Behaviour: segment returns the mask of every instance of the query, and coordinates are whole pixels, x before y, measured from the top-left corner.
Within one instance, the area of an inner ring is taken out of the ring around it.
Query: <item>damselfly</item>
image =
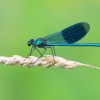
[[[29,56],[31,56],[33,51],[36,50],[39,52],[41,58],[45,52],[47,49],[47,48],[51,48],[52,54],[55,55],[56,55],[55,52],[54,46],[76,46],[80,47],[87,46],[91,46],[100,47],[100,44],[98,43],[80,43],[78,44],[74,42],[76,42],[83,38],[88,32],[90,28],[89,24],[85,22],[82,22],[75,24],[67,28],[55,33],[49,35],[44,37],[45,38],[39,38],[35,40],[34,39],[30,39],[27,44],[29,45],[27,46],[32,46]],[[40,52],[38,48],[43,48],[44,50],[42,53]]]

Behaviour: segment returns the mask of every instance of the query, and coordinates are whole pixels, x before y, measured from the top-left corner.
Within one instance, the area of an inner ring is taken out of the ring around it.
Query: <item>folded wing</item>
[[[78,41],[84,37],[88,32],[90,28],[89,24],[85,22],[80,22],[82,23],[78,23],[71,26],[65,29],[63,29],[63,30],[49,35],[43,38],[50,43],[59,43],[57,44],[62,43],[68,43],[69,44],[74,43]]]

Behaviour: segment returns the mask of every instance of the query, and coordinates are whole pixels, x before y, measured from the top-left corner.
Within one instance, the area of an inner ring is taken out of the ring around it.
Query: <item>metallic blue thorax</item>
[[[40,47],[44,46],[46,41],[42,38],[38,38],[35,42],[34,40],[34,44],[39,47]]]
[[[35,42],[36,47],[37,46],[42,44],[41,38],[38,38]]]

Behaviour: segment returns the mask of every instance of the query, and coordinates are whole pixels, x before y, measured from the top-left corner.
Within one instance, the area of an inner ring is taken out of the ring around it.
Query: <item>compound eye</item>
[[[31,46],[31,44],[29,40],[27,44],[29,46]]]
[[[29,46],[31,46],[34,41],[33,39],[30,39],[27,44]]]

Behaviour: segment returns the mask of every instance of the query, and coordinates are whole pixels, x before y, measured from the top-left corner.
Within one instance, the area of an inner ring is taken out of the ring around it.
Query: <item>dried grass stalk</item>
[[[27,59],[22,57],[18,55],[15,55],[11,57],[0,56],[0,63],[12,65],[20,65],[26,67],[33,67],[37,66],[46,67],[46,68],[49,67],[62,67],[66,69],[75,68],[73,67],[80,66],[84,66],[94,68],[100,70],[100,68],[90,65],[81,63],[74,61],[67,60],[61,57],[55,56],[53,60],[53,56],[51,55],[47,55],[43,57],[38,60],[37,61],[38,58],[34,56],[31,56],[28,58]],[[55,62],[54,60],[55,58]]]

